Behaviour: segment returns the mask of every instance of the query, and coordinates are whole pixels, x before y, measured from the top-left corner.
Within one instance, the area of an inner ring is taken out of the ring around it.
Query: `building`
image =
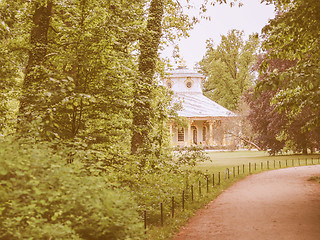
[[[172,138],[172,142],[173,146],[182,146],[201,145],[206,148],[213,149],[234,148],[237,144],[234,134],[236,126],[236,115],[232,112],[203,95],[202,88],[202,84],[204,79],[203,75],[183,67],[180,67],[175,70],[171,71],[168,78],[163,83],[174,92],[174,100],[182,102],[182,109],[178,111],[178,115],[185,118],[187,124],[184,126],[177,126],[174,122],[170,122],[170,134]]]

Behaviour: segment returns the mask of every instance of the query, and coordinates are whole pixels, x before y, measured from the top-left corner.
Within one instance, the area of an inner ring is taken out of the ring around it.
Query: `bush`
[[[136,211],[137,206],[132,200],[127,191],[115,189],[108,185],[104,177],[98,176],[89,176],[83,171],[79,162],[75,160],[72,164],[68,164],[61,154],[55,153],[45,144],[22,144],[18,142],[2,142],[0,149],[0,239],[103,239],[141,239],[143,232],[143,226]]]

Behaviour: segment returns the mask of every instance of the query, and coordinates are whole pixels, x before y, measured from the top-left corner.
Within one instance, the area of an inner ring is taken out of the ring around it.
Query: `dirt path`
[[[320,165],[316,166],[310,166],[282,169],[271,171],[249,176],[242,180],[223,192],[218,198],[207,205],[205,209],[198,211],[194,217],[190,219],[186,226],[182,228],[180,233],[175,236],[174,240],[274,240],[320,240],[320,184],[314,181],[307,181],[310,177],[320,175]]]

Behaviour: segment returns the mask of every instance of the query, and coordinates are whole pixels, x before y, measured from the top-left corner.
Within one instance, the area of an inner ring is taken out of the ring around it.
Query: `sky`
[[[193,69],[196,63],[202,59],[206,50],[206,40],[210,38],[214,40],[215,46],[219,44],[221,39],[221,35],[226,35],[230,29],[244,30],[246,38],[253,33],[261,33],[261,29],[268,23],[268,20],[274,18],[274,6],[270,5],[260,4],[260,0],[242,0],[243,6],[241,7],[234,7],[232,8],[228,5],[217,5],[209,8],[206,15],[211,17],[211,21],[203,20],[194,27],[194,29],[189,32],[190,37],[186,39],[182,39],[179,43],[180,55],[186,62],[187,68]],[[168,47],[161,55],[171,58],[172,47]]]

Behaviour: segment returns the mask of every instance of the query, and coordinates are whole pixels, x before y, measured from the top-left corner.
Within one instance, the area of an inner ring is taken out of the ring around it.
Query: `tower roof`
[[[205,76],[193,70],[191,70],[186,67],[180,66],[174,70],[170,71],[169,72],[171,76],[169,77],[175,78],[184,77],[201,78],[203,79],[204,77]]]

